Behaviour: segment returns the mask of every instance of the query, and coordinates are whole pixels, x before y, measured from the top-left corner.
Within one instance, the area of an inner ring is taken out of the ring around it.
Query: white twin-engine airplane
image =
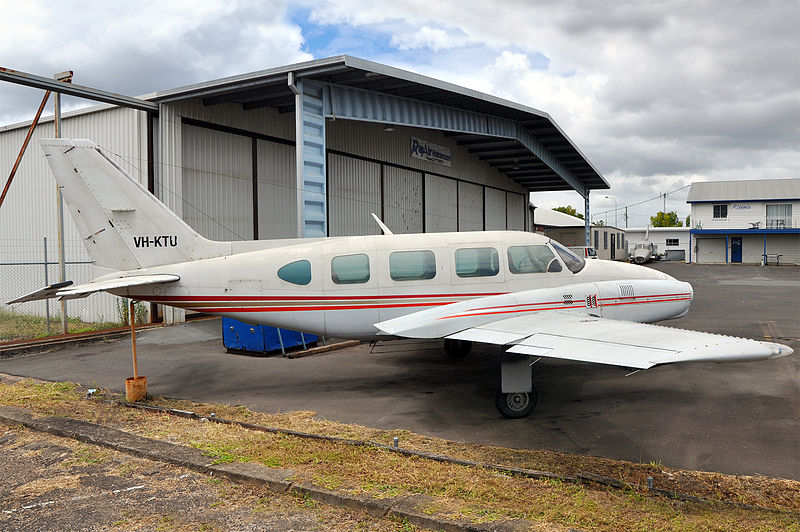
[[[464,356],[474,342],[502,345],[501,384],[495,402],[505,417],[524,417],[537,403],[530,365],[541,356],[645,369],[661,364],[689,361],[737,361],[773,358],[793,353],[786,345],[644,324],[686,315],[694,295],[691,285],[646,267],[608,261],[586,261],[547,237],[525,232],[501,231],[411,234],[393,234],[380,222],[384,235],[309,239],[221,242],[204,239],[118,166],[90,140],[53,139],[40,142],[74,220],[100,276],[88,284],[60,283],[18,298],[13,303],[53,297],[80,298],[99,291],[245,321],[308,332],[331,337],[370,340],[398,338],[444,338],[445,351],[454,356]]]

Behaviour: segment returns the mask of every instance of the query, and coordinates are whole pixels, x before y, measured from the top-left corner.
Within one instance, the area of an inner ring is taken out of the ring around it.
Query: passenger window
[[[287,264],[280,268],[277,273],[279,278],[288,282],[299,285],[306,285],[310,283],[311,279],[311,266],[309,260],[299,260]]]
[[[399,251],[390,253],[390,275],[393,280],[402,281],[431,279],[435,277],[436,271],[435,257],[433,252],[428,250],[422,250],[418,251]]]
[[[464,248],[455,250],[455,256],[456,274],[460,277],[488,277],[497,275],[499,272],[499,256],[497,250],[493,248]]]
[[[532,245],[530,246],[512,246],[508,248],[508,255],[509,269],[511,273],[518,274],[553,272],[561,271],[561,263],[556,259],[554,263],[555,256],[548,246],[544,245]]]
[[[369,257],[365,254],[354,254],[334,257],[331,262],[331,273],[332,281],[337,284],[354,284],[365,283],[369,281],[370,277]]]

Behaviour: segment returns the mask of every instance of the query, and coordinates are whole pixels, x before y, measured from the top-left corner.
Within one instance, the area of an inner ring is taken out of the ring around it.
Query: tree
[[[686,227],[690,227],[690,215],[687,215],[684,226]]]
[[[576,217],[581,219],[585,219],[583,214],[577,213],[576,209],[570,205],[565,206],[560,206],[552,210],[557,211]]]
[[[679,220],[676,211],[671,211],[665,214],[663,211],[659,211],[656,215],[651,217],[650,220],[651,226],[656,227],[683,227],[683,222]]]

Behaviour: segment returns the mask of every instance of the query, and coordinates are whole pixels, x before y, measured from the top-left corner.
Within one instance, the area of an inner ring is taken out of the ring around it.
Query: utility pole
[[[667,193],[665,192],[662,194],[663,198],[663,204],[662,213],[663,211],[666,216],[666,199]]]
[[[64,210],[62,193],[60,187],[56,184],[57,192],[58,230],[59,271],[59,281],[63,283],[66,277],[65,270],[64,227]],[[54,112],[55,138],[61,138],[61,107],[60,92],[56,92],[54,102]],[[65,336],[68,332],[67,309],[66,301],[61,299],[61,333]],[[73,71],[66,71],[54,75],[54,79],[71,84]]]
[[[626,205],[625,210],[625,224],[626,230],[628,227],[628,208]]]

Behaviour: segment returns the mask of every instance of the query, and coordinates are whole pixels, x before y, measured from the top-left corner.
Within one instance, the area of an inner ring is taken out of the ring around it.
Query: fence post
[[[49,286],[48,267],[49,266],[47,252],[47,237],[43,237],[44,243],[44,274],[45,286]],[[49,298],[45,298],[46,308],[46,325],[47,335],[50,336],[51,334],[50,317],[50,311]]]

